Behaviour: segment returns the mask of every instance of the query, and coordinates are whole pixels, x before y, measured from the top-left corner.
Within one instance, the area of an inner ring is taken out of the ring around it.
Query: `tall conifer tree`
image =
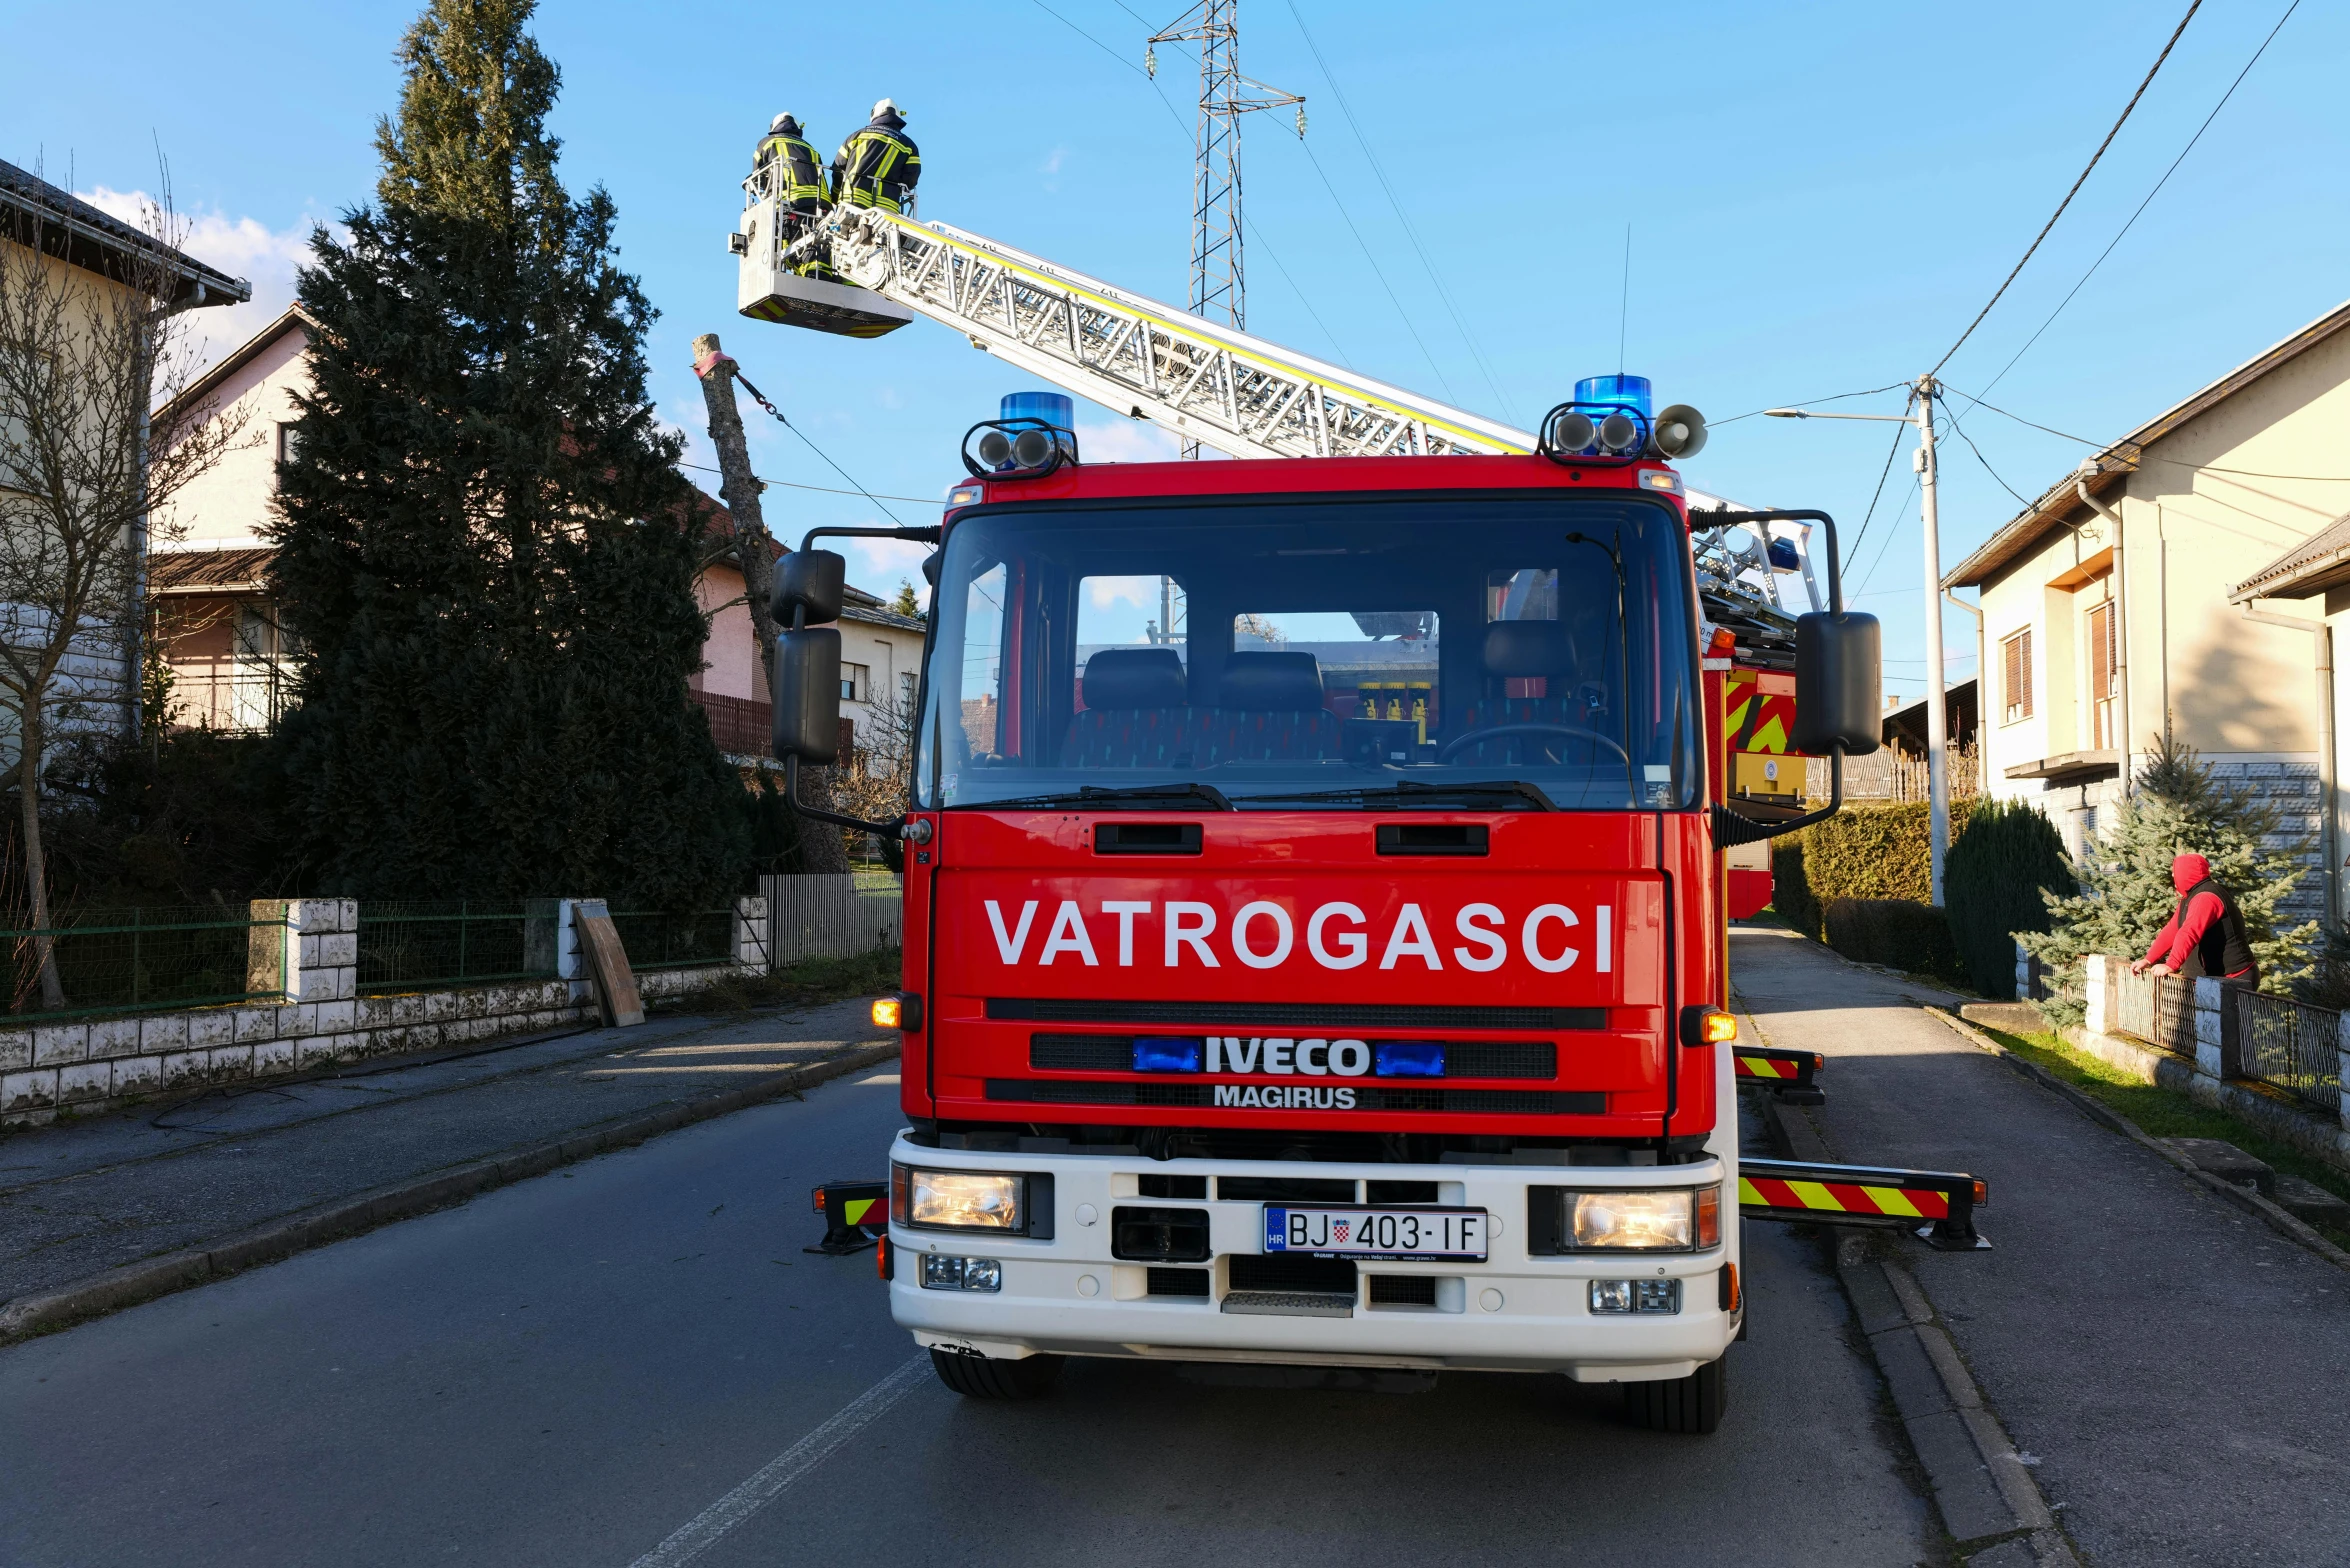
[[[501,897],[580,892],[681,909],[724,893],[744,850],[738,786],[685,691],[707,631],[691,590],[700,541],[675,464],[682,442],[658,428],[647,396],[643,338],[655,311],[614,258],[615,205],[600,187],[575,202],[556,177],[558,142],[545,129],[560,75],[525,29],[533,0],[434,0],[402,43],[406,82],[398,117],[380,122],[378,204],[346,214],[348,241],[319,232],[298,295],[318,324],[294,456],[281,470],[275,585],[286,621],[305,646],[297,709],[286,722],[287,762],[314,883],[364,896]]]

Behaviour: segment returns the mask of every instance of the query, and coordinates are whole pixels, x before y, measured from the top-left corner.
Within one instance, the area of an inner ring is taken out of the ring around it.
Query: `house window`
[[[902,672],[898,678],[898,705],[900,714],[910,722],[916,710],[917,694],[917,676],[911,672]]]
[[[844,663],[841,667],[841,699],[848,702],[862,702],[866,700],[869,689],[869,667],[859,664]]]
[[[275,425],[275,440],[274,451],[276,463],[288,463],[295,461],[298,454],[300,437],[298,424],[291,422],[281,422]]]
[[[2086,631],[2089,648],[2089,701],[2092,719],[2092,748],[2109,750],[2117,745],[2115,718],[2116,700],[2119,694],[2117,677],[2118,627],[2114,601],[2108,600],[2088,610]]]
[[[2001,644],[2003,687],[2004,722],[2013,723],[2032,717],[2032,634],[2029,627],[2004,638]]]

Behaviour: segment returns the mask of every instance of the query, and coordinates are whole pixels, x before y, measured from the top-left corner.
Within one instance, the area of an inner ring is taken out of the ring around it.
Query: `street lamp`
[[[1927,711],[1930,813],[1930,902],[1938,907],[1944,903],[1944,864],[1948,843],[1947,727],[1938,536],[1935,432],[1932,414],[1936,385],[1931,375],[1919,377],[1910,391],[1916,413],[1899,415],[1840,413],[1793,409],[1764,410],[1768,417],[1807,419],[1815,418],[1915,424],[1920,441],[1912,461],[1921,481],[1928,702]]]

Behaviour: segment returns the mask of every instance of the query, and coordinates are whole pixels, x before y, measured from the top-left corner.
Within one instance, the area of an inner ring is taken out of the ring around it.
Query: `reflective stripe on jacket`
[[[903,120],[893,115],[884,117],[855,132],[843,145],[833,163],[833,199],[855,206],[877,207],[901,214],[920,177],[920,155],[913,141],[902,133]]]
[[[822,171],[815,148],[803,138],[776,133],[762,139],[757,148],[755,171],[770,171],[768,189],[791,210],[810,214],[821,210],[825,196]]]

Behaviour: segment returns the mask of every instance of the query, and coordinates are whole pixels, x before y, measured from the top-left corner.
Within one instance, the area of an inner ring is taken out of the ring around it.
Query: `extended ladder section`
[[[960,332],[977,347],[1073,394],[1240,458],[1529,454],[1537,447],[1533,434],[1345,370],[961,229],[870,208],[836,208],[813,220],[787,216],[754,178],[745,182],[746,208],[733,248],[740,259],[738,308],[758,319],[858,337],[881,336],[920,314]],[[1824,602],[1811,579],[1807,526],[1792,534],[1810,604],[1790,607],[1780,583],[1790,569],[1770,559],[1768,537],[1735,525],[1697,533],[1697,567],[1710,621],[1733,626],[1742,645],[1769,648],[1791,659],[1794,614]],[[1693,525],[1725,501],[1691,490]]]

